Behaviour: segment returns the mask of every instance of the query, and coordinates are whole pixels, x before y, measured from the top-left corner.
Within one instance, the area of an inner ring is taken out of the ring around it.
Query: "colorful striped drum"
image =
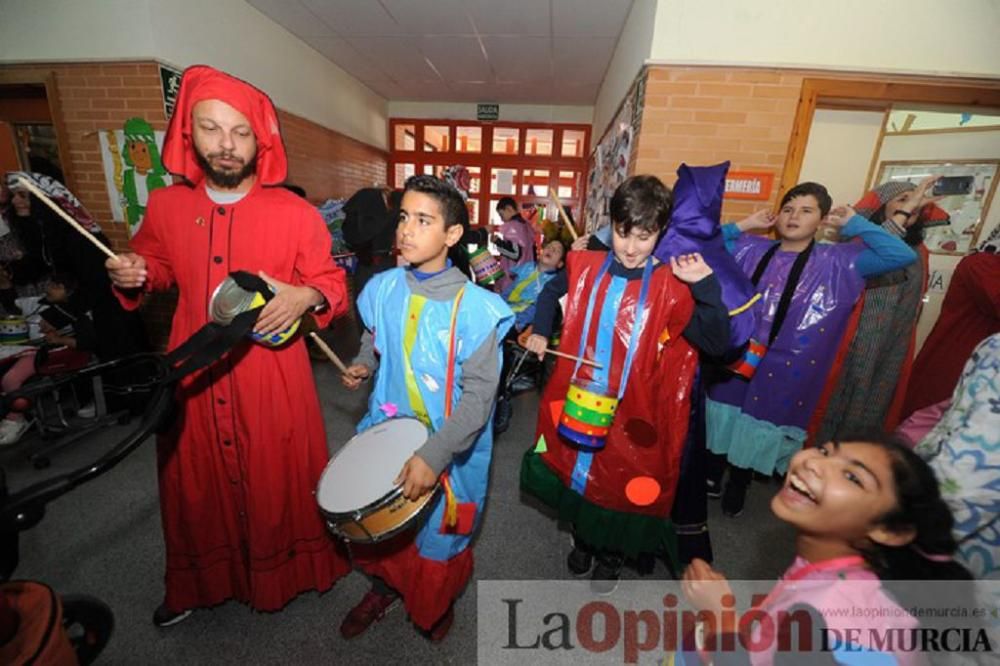
[[[6,317],[0,319],[0,345],[22,345],[27,343],[29,339],[29,327],[26,319],[22,317]]]
[[[237,315],[250,310],[263,307],[267,301],[262,293],[254,291],[249,291],[240,286],[232,277],[226,277],[213,293],[209,306],[209,315],[212,320],[221,325],[228,325]],[[266,338],[252,331],[247,335],[253,340],[266,346],[277,347],[283,345],[291,339],[299,328],[299,320],[282,331],[270,334]]]
[[[477,283],[485,285],[490,285],[503,277],[504,273],[498,260],[484,248],[479,248],[470,255],[470,264]]]
[[[747,379],[751,379],[755,372],[767,350],[766,346],[754,339],[750,339],[746,351],[742,357],[728,366],[729,370]]]
[[[589,450],[601,450],[605,445],[618,404],[618,399],[602,390],[603,387],[593,384],[583,384],[572,383],[569,387],[557,430],[560,436],[581,448]]]

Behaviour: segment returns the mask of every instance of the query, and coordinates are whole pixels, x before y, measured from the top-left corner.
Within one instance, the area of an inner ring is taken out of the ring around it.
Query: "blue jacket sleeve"
[[[917,260],[917,253],[902,240],[859,215],[855,215],[841,229],[841,237],[846,238],[860,237],[867,247],[858,256],[855,261],[855,268],[862,277],[869,277],[904,268]]]
[[[566,271],[562,269],[554,277],[545,284],[536,302],[536,309],[533,324],[533,332],[547,338],[551,338],[556,321],[559,305],[559,299],[568,292],[569,283]]]
[[[722,224],[721,227],[724,243],[727,251],[733,254],[735,247],[735,243],[742,233],[735,223]]]

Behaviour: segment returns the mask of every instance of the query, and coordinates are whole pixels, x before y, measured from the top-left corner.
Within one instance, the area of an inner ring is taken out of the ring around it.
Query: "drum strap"
[[[654,263],[651,256],[644,265],[639,297],[636,307],[634,320],[630,336],[618,392],[619,401],[624,394],[638,342],[644,323],[644,309],[648,294]],[[596,301],[596,297],[602,280],[609,269],[613,258],[613,253],[609,251],[607,257],[599,270],[591,290],[583,326],[577,355],[580,359],[584,358]],[[573,373],[574,378],[581,365],[581,361],[577,360]]]
[[[444,406],[445,420],[451,416],[456,359],[457,319],[459,307],[464,293],[464,286],[456,295],[452,310],[449,331],[449,348],[445,387]],[[447,527],[454,528],[458,522],[458,511],[457,500],[451,486],[448,471],[443,471],[441,479],[445,494],[445,503],[444,522]]]
[[[263,308],[257,308],[238,314],[227,326],[210,321],[165,357],[172,370],[165,381],[176,381],[189,374],[204,368],[220,359],[233,348],[238,345],[253,328]],[[243,271],[236,271],[229,275],[242,287],[250,291],[257,291],[268,301],[273,298],[273,294],[267,284],[262,278]]]
[[[799,253],[793,263],[785,286],[780,297],[779,301],[769,334],[768,346],[772,345],[783,324],[799,281],[815,245],[813,240],[803,251]],[[755,269],[751,281],[756,288],[771,260],[781,244],[775,242],[764,254]]]

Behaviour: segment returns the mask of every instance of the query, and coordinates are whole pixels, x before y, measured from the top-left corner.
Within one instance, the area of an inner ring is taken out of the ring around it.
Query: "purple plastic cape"
[[[749,279],[725,246],[721,229],[720,219],[725,179],[730,164],[728,161],[718,165],[703,167],[693,167],[682,163],[677,171],[678,179],[674,188],[674,204],[668,229],[654,251],[654,257],[665,263],[675,256],[698,252],[712,268],[721,286],[723,302],[730,313],[730,349],[739,349],[749,340],[757,325],[761,304]]]

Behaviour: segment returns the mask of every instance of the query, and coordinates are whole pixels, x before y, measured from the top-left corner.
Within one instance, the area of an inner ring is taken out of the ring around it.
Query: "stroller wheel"
[[[63,626],[76,652],[80,665],[92,664],[107,644],[113,631],[114,623],[113,613],[108,605],[96,598],[84,595],[64,595],[62,599],[63,607]]]

